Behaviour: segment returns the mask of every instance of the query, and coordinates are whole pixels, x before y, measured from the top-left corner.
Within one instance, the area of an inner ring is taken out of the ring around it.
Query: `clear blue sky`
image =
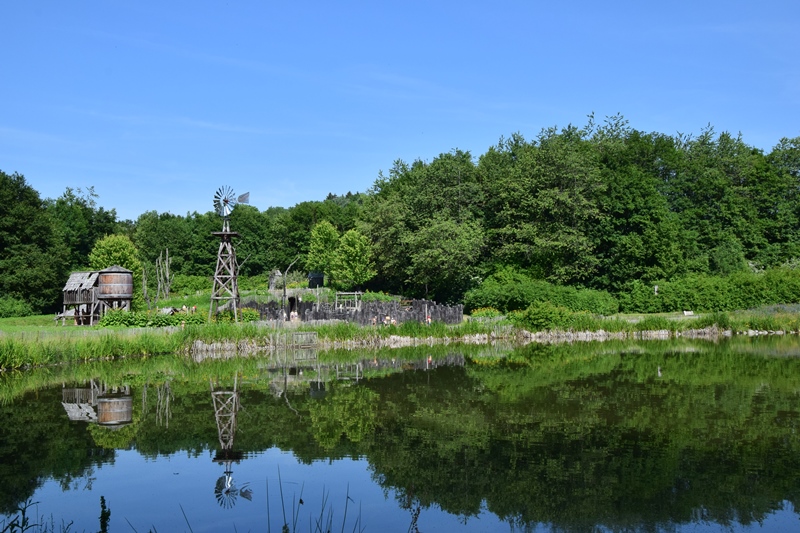
[[[545,126],[584,125],[589,112],[600,118],[621,112],[640,131],[699,133],[709,122],[718,131],[741,132],[746,143],[768,151],[783,137],[800,137],[800,3],[795,0],[631,2],[450,1],[354,2],[54,1],[0,3],[3,39],[0,55],[0,170],[21,173],[43,197],[57,198],[68,187],[95,187],[100,205],[132,220],[147,210],[180,214],[211,211],[214,192],[223,184],[251,194],[251,203],[260,209],[322,199],[328,194],[364,191],[396,160],[428,160],[458,147],[478,157],[502,137],[518,132],[531,139]]]

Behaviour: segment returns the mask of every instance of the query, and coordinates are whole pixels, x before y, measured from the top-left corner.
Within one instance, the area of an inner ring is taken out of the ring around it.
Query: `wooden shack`
[[[95,271],[73,272],[63,289],[63,309],[59,317],[63,324],[67,318],[74,319],[76,325],[95,325],[104,314],[110,309],[125,309],[130,311],[133,291],[132,271],[115,265],[103,270]]]

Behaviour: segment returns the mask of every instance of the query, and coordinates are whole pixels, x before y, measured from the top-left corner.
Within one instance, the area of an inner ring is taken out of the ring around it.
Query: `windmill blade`
[[[250,193],[248,192],[241,195],[237,198],[237,203],[248,204],[249,204],[249,197]]]
[[[222,186],[216,191],[214,198],[214,207],[217,214],[224,217],[228,217],[231,213],[236,204],[234,190],[228,186]]]

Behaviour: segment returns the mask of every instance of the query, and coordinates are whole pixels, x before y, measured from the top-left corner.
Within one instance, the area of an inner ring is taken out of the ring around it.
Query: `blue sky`
[[[800,1],[548,2],[499,1],[310,2],[61,1],[0,3],[4,39],[0,52],[0,171],[21,173],[43,197],[57,198],[68,187],[95,187],[100,205],[132,220],[149,210],[179,214],[211,211],[214,192],[223,184],[251,194],[251,203],[262,210],[366,189],[397,160],[428,160],[457,148],[479,156],[502,137],[518,132],[531,139],[544,127],[585,124],[589,112],[600,118],[622,113],[636,130],[697,134],[709,123],[718,131],[740,132],[747,143],[768,151],[783,137],[800,137]]]

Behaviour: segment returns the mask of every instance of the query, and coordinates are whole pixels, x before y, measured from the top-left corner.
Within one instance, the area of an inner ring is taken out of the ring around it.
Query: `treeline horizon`
[[[741,136],[715,132],[711,125],[696,135],[647,133],[633,129],[619,114],[596,124],[592,115],[584,127],[545,128],[531,141],[516,132],[478,156],[456,149],[428,161],[395,161],[388,173],[380,172],[370,190],[263,210],[239,204],[231,216],[231,229],[241,234],[235,245],[243,276],[265,276],[275,270],[305,272],[313,227],[327,221],[342,235],[353,229],[368,240],[375,276],[358,288],[452,303],[463,302],[468,292],[498,279],[526,279],[575,288],[607,292],[616,297],[693,276],[725,277],[776,269],[794,270],[800,263],[800,137],[780,139],[769,153],[747,144]],[[99,207],[94,189],[68,189],[57,199],[42,199],[21,174],[0,173],[0,300],[24,301],[33,311],[52,311],[60,306],[62,288],[71,271],[86,269],[91,248],[105,235],[124,234],[134,243],[151,280],[156,259],[168,249],[174,274],[181,277],[212,277],[219,241],[210,233],[221,230],[221,218],[212,211],[179,215],[146,211],[134,221],[118,221],[115,210]]]

